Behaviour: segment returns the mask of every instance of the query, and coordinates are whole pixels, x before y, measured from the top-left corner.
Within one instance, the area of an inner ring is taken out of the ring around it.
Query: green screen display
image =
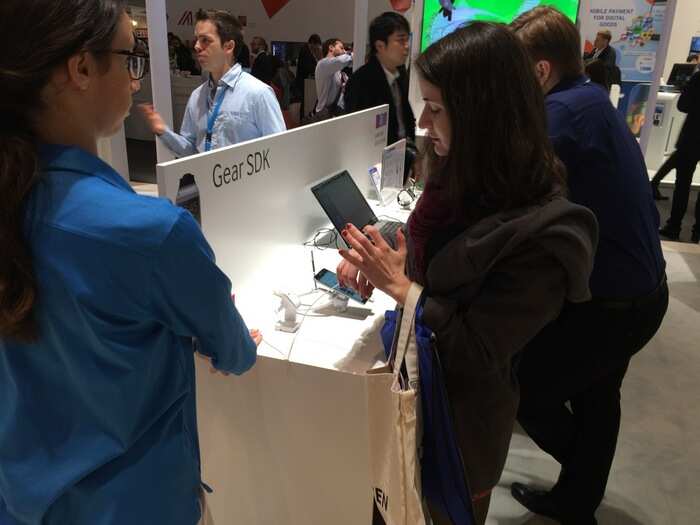
[[[426,49],[429,45],[455,30],[466,23],[477,20],[509,23],[519,15],[535,7],[542,5],[550,5],[558,9],[575,22],[578,10],[579,0],[425,0],[423,17],[421,51]]]

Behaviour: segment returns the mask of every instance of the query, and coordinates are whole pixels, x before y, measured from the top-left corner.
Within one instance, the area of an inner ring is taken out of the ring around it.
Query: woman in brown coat
[[[393,250],[372,226],[361,232],[351,224],[342,233],[352,250],[340,252],[344,260],[337,269],[341,284],[354,287],[367,296],[375,286],[403,304],[412,281],[423,285],[423,322],[435,333],[466,477],[472,492],[477,523],[485,522],[491,491],[499,480],[504,466],[518,404],[518,387],[513,368],[514,358],[526,343],[557,316],[565,300],[576,302],[589,298],[588,283],[597,237],[597,225],[591,211],[565,200],[564,168],[556,158],[547,137],[543,97],[526,52],[506,27],[477,21],[430,46],[415,62],[425,106],[419,122],[431,142],[429,178],[424,192],[407,224],[408,236],[397,234],[397,250]],[[451,523],[429,504],[433,523]]]

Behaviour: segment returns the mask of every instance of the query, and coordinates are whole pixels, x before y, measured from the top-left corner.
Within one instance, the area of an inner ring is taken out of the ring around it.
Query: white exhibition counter
[[[197,360],[199,434],[202,453],[203,480],[214,488],[210,503],[216,524],[359,525],[370,523],[372,507],[369,480],[367,405],[364,372],[376,364],[381,356],[352,350],[357,337],[380,315],[395,306],[391,299],[378,291],[367,305],[350,302],[345,313],[324,306],[325,296],[313,291],[312,249],[317,272],[324,267],[334,271],[340,257],[334,249],[321,250],[302,245],[320,228],[329,226],[329,221],[309,190],[313,183],[347,168],[365,195],[370,191],[368,168],[380,161],[386,138],[387,105],[377,108],[158,166],[159,194],[175,201],[181,176],[193,174],[200,196],[202,229],[217,255],[217,262],[232,281],[236,304],[248,326],[261,329],[264,335],[256,366],[242,377],[211,375],[206,361]],[[298,293],[306,306],[315,303],[296,334],[275,331],[275,290]],[[406,219],[406,210],[377,210],[377,214]]]

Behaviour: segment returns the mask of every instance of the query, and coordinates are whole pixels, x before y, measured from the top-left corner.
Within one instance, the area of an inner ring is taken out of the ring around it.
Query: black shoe
[[[659,230],[659,235],[664,238],[670,240],[674,241],[678,241],[680,232],[681,231],[670,228],[668,225]]]
[[[521,483],[516,483],[511,484],[511,494],[513,498],[530,511],[537,514],[542,515],[560,522],[560,515],[556,503],[551,496],[549,492],[542,490],[533,489]]]
[[[653,184],[652,185],[652,191],[654,200],[663,201],[663,200],[667,200],[670,198],[660,193],[659,187]]]

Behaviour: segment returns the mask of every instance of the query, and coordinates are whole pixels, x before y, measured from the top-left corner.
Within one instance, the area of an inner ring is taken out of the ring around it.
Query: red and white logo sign
[[[292,0],[262,0],[263,5],[269,18],[271,18],[277,13],[286,5]]]

